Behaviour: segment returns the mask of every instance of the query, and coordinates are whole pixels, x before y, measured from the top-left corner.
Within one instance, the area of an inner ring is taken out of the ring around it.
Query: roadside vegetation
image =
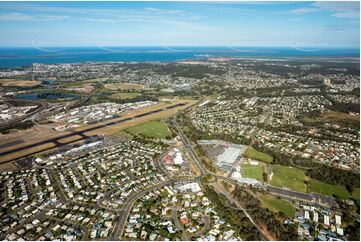
[[[215,192],[213,188],[207,184],[203,183],[204,190],[205,194],[208,198],[215,206],[216,211],[222,217],[226,219],[224,220],[232,225],[236,228],[236,233],[240,235],[242,239],[247,240],[251,240],[255,241],[263,239],[262,238],[260,233],[243,212],[227,205],[229,200],[222,194]]]
[[[262,202],[250,191],[243,189],[236,185],[233,195],[238,202],[246,209],[250,215],[255,221],[258,224],[263,228],[266,228],[267,232],[271,234],[276,240],[284,240],[282,241],[291,240],[297,240],[297,227],[294,225],[284,225],[282,221],[288,217],[287,213],[291,214],[292,210],[291,204],[287,204],[287,208],[286,213],[282,212],[273,212],[276,210],[272,210],[264,206]],[[271,205],[281,206],[277,200],[277,205],[273,200]],[[280,202],[284,205],[287,203]]]
[[[360,188],[358,187],[359,188],[354,188],[352,189],[352,193],[351,194],[354,199],[359,200],[360,200]]]

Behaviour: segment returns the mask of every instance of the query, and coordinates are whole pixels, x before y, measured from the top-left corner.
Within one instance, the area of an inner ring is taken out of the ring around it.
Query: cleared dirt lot
[[[9,86],[18,87],[34,87],[41,84],[41,82],[39,81],[26,80],[8,79],[0,79],[0,83],[2,86],[11,87]]]
[[[9,171],[16,170],[17,168],[14,163],[12,163],[8,162],[10,163],[0,164],[0,171],[3,170]]]

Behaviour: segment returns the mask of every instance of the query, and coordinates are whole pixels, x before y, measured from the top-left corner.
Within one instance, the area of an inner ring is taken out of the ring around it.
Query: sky
[[[55,47],[88,46],[190,46],[250,46],[307,48],[308,47],[336,47],[359,48],[360,38],[360,7],[359,2],[343,2],[210,2],[0,2],[0,47],[44,47],[51,46]]]

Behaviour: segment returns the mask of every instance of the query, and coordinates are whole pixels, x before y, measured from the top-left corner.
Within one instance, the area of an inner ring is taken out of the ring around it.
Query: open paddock
[[[350,194],[344,186],[328,184],[317,180],[312,179],[309,186],[310,192],[322,194],[326,195],[331,196],[335,195],[343,199],[348,199],[350,196]]]
[[[39,81],[28,80],[10,79],[0,79],[0,84],[5,87],[34,87],[39,85],[42,83]]]
[[[292,203],[280,199],[269,195],[263,195],[263,194],[258,196],[262,203],[263,207],[267,208],[272,211],[275,212],[281,212],[285,214],[288,217],[292,218],[295,214],[295,209]]]
[[[289,188],[289,189],[301,192],[307,192],[307,186],[305,182],[306,180],[306,176],[304,171],[300,169],[292,167],[286,166],[277,165],[273,165],[272,168],[272,174],[273,172],[272,178],[270,182],[271,185],[280,187]]]
[[[111,90],[141,90],[145,89],[145,86],[143,85],[132,83],[108,83],[104,85],[104,88]]]

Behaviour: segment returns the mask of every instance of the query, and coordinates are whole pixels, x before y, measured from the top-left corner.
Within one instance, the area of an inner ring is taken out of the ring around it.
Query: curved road
[[[165,181],[156,185],[143,190],[135,195],[131,197],[124,203],[123,207],[119,212],[119,217],[111,236],[108,240],[116,241],[120,240],[120,236],[122,235],[126,225],[127,219],[134,203],[137,200],[148,193],[149,192],[159,188],[167,185],[171,183],[171,181]]]
[[[189,241],[191,240],[185,232],[184,229],[179,222],[177,215],[177,211],[176,206],[173,206],[172,209],[172,218],[176,228],[177,229],[180,231],[182,231],[182,240],[185,241]]]

